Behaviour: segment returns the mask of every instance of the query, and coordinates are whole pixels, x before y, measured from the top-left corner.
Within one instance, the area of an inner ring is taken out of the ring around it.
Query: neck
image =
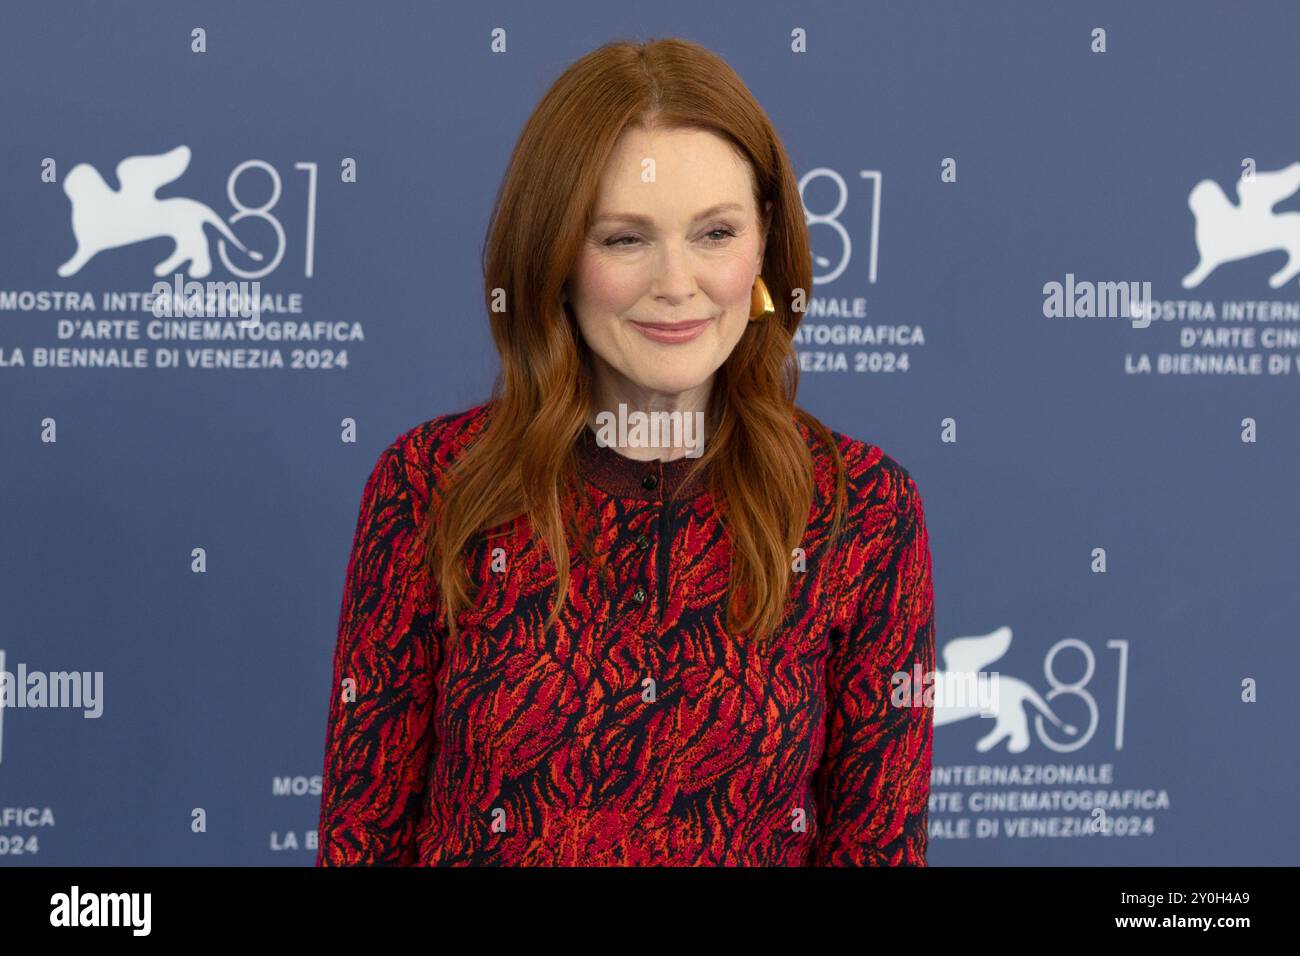
[[[706,410],[681,407],[669,408],[637,408],[620,401],[613,409],[596,410],[589,413],[587,423],[599,445],[613,449],[625,457],[643,461],[672,461],[681,458],[698,458],[703,452],[709,431]]]
[[[661,391],[644,387],[605,367],[594,369],[592,398],[586,421],[600,445],[614,449],[625,457],[643,461],[672,461],[682,458],[697,458],[703,454],[705,443],[714,423],[709,420],[708,410],[714,382],[713,376],[694,386],[677,391]]]

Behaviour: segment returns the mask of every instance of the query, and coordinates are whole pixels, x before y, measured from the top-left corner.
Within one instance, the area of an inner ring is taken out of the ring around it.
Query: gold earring
[[[765,316],[775,314],[775,308],[769,292],[760,274],[755,280],[751,293],[751,305],[749,321],[755,321]]]

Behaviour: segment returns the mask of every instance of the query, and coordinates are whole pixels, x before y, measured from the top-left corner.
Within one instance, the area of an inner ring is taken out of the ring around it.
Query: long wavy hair
[[[570,542],[609,580],[609,571],[581,529],[569,502],[584,495],[574,449],[591,413],[590,351],[561,292],[575,264],[595,206],[601,174],[618,136],[628,126],[707,130],[729,141],[751,165],[757,209],[768,234],[761,272],[777,311],[750,324],[716,375],[708,406],[709,438],[690,474],[708,468],[708,487],[733,547],[726,629],[764,640],[779,627],[785,615],[793,557],[808,523],[815,493],[812,456],[795,423],[802,420],[827,447],[834,463],[834,510],[829,541],[837,539],[846,507],[844,466],[831,433],[815,417],[794,405],[799,371],[792,341],[812,287],[812,263],[801,199],[789,159],[769,120],[740,78],[722,58],[703,47],[677,38],[612,42],[581,57],[562,73],[542,98],[520,133],[493,209],[483,252],[485,296],[501,368],[494,383],[487,427],[448,469],[441,495],[432,495],[425,532],[427,569],[441,589],[448,629],[456,640],[455,614],[473,603],[462,551],[480,536],[525,514],[555,562],[557,596],[543,627],[555,624],[568,590]]]

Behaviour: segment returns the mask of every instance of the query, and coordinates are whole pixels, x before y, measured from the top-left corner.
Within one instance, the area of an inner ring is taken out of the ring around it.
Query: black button
[[[643,487],[648,490],[653,490],[658,484],[658,476],[652,472],[644,476],[641,482]]]
[[[632,595],[634,601],[639,604],[644,602],[647,596],[645,588],[641,586],[637,586]]]
[[[639,549],[644,550],[648,548],[649,544],[649,538],[644,534],[639,534],[635,542]]]

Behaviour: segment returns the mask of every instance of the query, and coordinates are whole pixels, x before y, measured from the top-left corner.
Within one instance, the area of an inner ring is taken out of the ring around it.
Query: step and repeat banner
[[[997,672],[1001,694],[986,714],[938,695],[929,824],[930,864],[1296,864],[1296,683],[1300,641],[1300,123],[1300,5],[1293,2],[727,4],[570,4],[9,2],[0,7],[0,602],[0,864],[312,864],[315,858],[327,700],[342,584],[363,484],[381,450],[416,423],[486,400],[497,367],[481,292],[480,252],[492,202],[520,128],[547,86],[573,60],[609,40],[683,36],[725,56],[771,116],[800,175],[817,282],[799,335],[800,403],[836,430],[880,446],[913,474],[925,502],[934,560],[938,686]],[[230,283],[232,314],[205,320],[154,308],[190,281]]]

